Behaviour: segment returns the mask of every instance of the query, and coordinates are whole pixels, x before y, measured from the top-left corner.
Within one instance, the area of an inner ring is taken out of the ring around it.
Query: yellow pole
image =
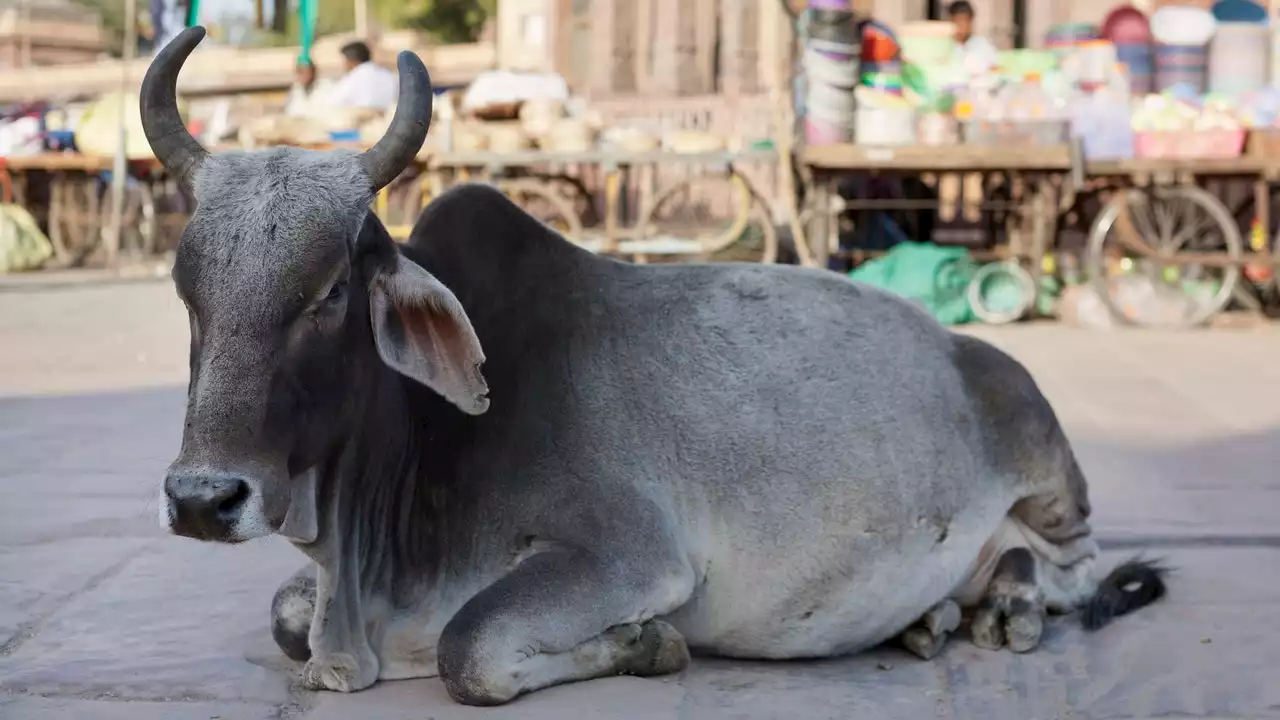
[[[121,245],[124,199],[127,169],[126,152],[126,112],[124,99],[129,95],[131,66],[136,54],[137,32],[136,34],[137,0],[125,0],[125,31],[122,52],[120,85],[119,90],[122,97],[119,106],[117,143],[112,172],[112,210],[110,230],[106,239],[106,258],[108,266],[114,267],[118,260],[118,255]]]

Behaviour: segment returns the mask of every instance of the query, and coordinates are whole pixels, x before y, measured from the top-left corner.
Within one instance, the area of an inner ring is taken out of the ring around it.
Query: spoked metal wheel
[[[1090,279],[1102,302],[1120,323],[1150,327],[1191,327],[1205,323],[1228,304],[1239,280],[1243,246],[1240,232],[1228,210],[1212,194],[1194,186],[1120,190],[1102,211],[1091,229],[1087,257]]]
[[[552,184],[540,179],[523,178],[498,182],[498,188],[516,204],[543,223],[560,233],[571,241],[578,241],[582,236],[583,229],[581,219],[570,201],[560,194]]]

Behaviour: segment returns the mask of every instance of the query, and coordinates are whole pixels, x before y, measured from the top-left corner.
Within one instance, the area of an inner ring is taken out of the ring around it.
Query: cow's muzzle
[[[249,482],[243,478],[228,474],[174,470],[166,476],[164,484],[164,500],[167,504],[169,527],[175,534],[201,540],[225,542],[235,542],[245,539],[241,530],[249,506],[255,495]]]

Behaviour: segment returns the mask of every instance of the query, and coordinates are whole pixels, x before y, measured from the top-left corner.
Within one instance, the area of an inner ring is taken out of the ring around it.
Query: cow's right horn
[[[398,54],[399,96],[393,118],[385,135],[371,148],[360,155],[360,163],[370,179],[375,193],[391,183],[409,164],[421,148],[427,134],[432,116],[433,92],[430,77],[421,60],[411,51],[403,51]]]
[[[209,154],[187,130],[177,106],[176,97],[176,83],[179,72],[186,59],[207,33],[202,26],[194,26],[184,30],[159,51],[148,68],[141,85],[140,98],[141,119],[145,135],[153,152],[170,174],[188,184],[193,173]]]

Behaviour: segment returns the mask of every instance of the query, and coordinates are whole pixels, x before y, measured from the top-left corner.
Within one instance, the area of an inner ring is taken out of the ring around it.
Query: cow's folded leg
[[[638,558],[619,558],[577,551],[553,550],[532,557],[467,602],[444,628],[438,646],[439,671],[448,693],[460,703],[475,705],[503,704],[520,694],[557,684],[619,674],[656,675],[677,672],[686,666],[690,657],[683,637],[667,623],[653,619],[676,610],[693,593],[693,571],[679,562],[655,560],[645,552]]]
[[[312,622],[308,639],[311,655],[302,672],[301,683],[307,689],[352,692],[369,687],[377,680],[380,668],[378,659],[371,647],[366,629],[373,619],[363,613],[359,595],[359,577],[350,563],[338,563],[331,569],[319,567],[316,577],[316,613]]]
[[[313,564],[309,564],[284,582],[276,592],[271,605],[271,632],[274,640],[287,657],[298,662],[305,662],[310,659],[309,633],[316,606],[316,569]]]
[[[987,649],[998,649],[1006,646],[1015,652],[1026,652],[1038,647],[1043,630],[1045,611],[1044,594],[1038,584],[1036,560],[1031,551],[1024,547],[1017,547],[1006,551],[999,561],[986,593],[974,614],[971,624],[971,633],[974,644]]]
[[[959,607],[952,599],[946,599],[935,606],[901,635],[902,645],[909,651],[925,660],[934,658],[943,648],[949,635],[959,627],[961,620],[961,612]]]

